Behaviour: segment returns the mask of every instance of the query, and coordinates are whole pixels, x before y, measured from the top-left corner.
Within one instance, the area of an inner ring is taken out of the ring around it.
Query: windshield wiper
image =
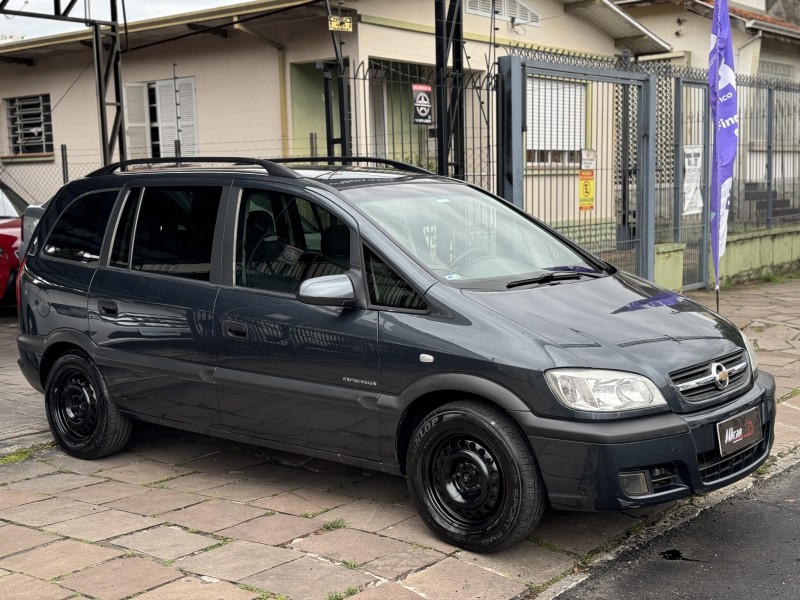
[[[585,277],[596,278],[605,276],[599,272],[573,271],[557,271],[555,272],[547,272],[535,277],[520,280],[512,281],[505,285],[509,289],[526,285],[543,284],[554,282],[569,280],[576,280]]]

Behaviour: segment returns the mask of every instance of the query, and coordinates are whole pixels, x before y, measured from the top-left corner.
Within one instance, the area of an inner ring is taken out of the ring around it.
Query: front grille
[[[741,450],[733,454],[720,458],[718,448],[697,455],[700,477],[704,484],[711,484],[745,469],[757,462],[766,453],[768,445],[769,425],[763,424],[762,439],[758,444]]]
[[[688,402],[701,402],[717,396],[721,393],[728,393],[744,385],[749,381],[750,371],[745,351],[738,351],[713,361],[705,362],[670,374],[671,380]],[[718,388],[712,375],[711,366],[715,362],[723,365],[729,371],[729,383],[723,391]]]

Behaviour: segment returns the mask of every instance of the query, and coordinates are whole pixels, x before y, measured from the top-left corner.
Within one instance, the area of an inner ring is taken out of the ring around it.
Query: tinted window
[[[285,293],[296,293],[301,282],[309,278],[342,273],[350,269],[350,229],[327,210],[305,199],[281,193],[261,190],[243,190],[238,220],[236,261],[237,285]]]
[[[364,252],[367,281],[371,303],[375,305],[414,310],[427,310],[427,303],[412,287],[378,256],[368,248],[364,246]]]
[[[142,194],[134,236],[131,263],[133,269],[207,281],[209,280],[214,231],[222,190],[218,187],[155,187],[145,188]],[[126,206],[127,221],[121,221],[118,227],[119,232],[114,245],[114,263],[121,266],[127,264],[126,229],[134,211],[130,206]],[[129,205],[134,202],[135,194],[131,194],[128,199]]]
[[[137,208],[142,191],[141,188],[134,188],[129,191],[115,234],[110,260],[110,265],[120,267],[127,268],[129,260],[131,243]]]
[[[48,256],[82,262],[93,262],[99,259],[104,234],[118,191],[114,189],[85,195],[75,200],[60,216],[44,246],[43,253]]]

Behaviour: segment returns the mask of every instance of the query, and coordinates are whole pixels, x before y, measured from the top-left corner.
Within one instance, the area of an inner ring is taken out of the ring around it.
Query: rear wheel
[[[130,419],[120,413],[113,401],[109,398],[105,383],[97,367],[85,353],[78,351],[71,351],[60,357],[54,364],[48,376],[45,388],[46,413],[52,434],[60,446],[70,455],[84,459],[95,459],[115,453],[127,443],[131,430]]]
[[[545,490],[530,447],[513,422],[504,413],[475,401],[461,401],[444,405],[426,416],[414,432],[408,454],[407,475],[411,496],[423,520],[441,538],[461,548],[479,552],[495,551],[509,546],[529,535],[541,518],[545,504]]]

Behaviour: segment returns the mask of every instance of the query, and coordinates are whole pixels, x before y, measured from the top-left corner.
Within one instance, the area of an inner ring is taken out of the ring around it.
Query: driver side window
[[[244,189],[240,201],[236,243],[236,285],[294,295],[298,291],[301,281],[315,277],[344,273],[350,268],[351,230],[333,214],[307,199],[276,191],[257,189]]]

